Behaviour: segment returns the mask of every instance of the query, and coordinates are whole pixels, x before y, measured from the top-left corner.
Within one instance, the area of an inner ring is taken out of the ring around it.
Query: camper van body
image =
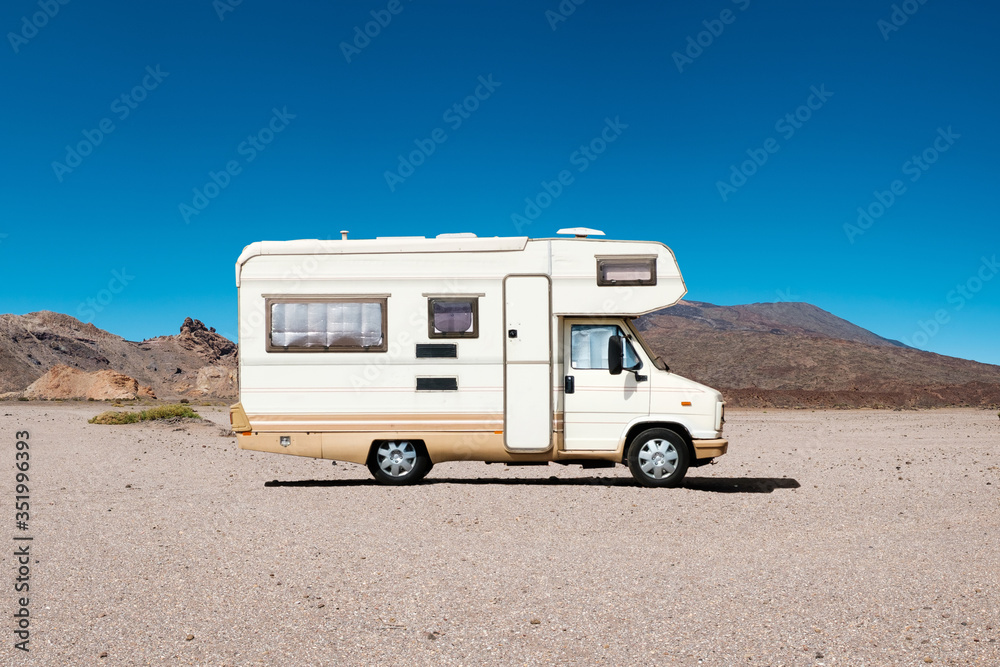
[[[720,392],[674,374],[646,346],[631,319],[675,304],[687,291],[672,251],[661,243],[569,238],[477,238],[468,233],[430,237],[258,242],[246,247],[236,266],[239,312],[239,402],[230,409],[239,448],[366,464],[380,482],[414,482],[439,462],[465,460],[519,464],[569,462],[595,466],[627,464],[640,482],[654,487],[679,484],[688,466],[707,463],[728,450],[722,435],[724,405]]]

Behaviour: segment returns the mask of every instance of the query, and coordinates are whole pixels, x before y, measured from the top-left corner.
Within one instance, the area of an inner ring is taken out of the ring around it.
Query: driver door
[[[616,449],[627,424],[636,417],[648,415],[650,402],[650,380],[637,381],[635,373],[625,370],[619,375],[610,375],[608,359],[608,339],[615,335],[624,336],[625,369],[633,368],[643,375],[649,376],[641,370],[647,363],[629,339],[623,327],[607,320],[567,319],[564,331],[563,349],[564,427],[564,451],[607,451]]]

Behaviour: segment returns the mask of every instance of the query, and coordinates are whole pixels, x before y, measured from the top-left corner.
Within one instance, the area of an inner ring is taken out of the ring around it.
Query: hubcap
[[[408,441],[392,442],[383,443],[379,448],[376,455],[378,465],[383,472],[392,477],[402,477],[409,473],[413,468],[417,455],[415,447]]]
[[[640,467],[644,474],[654,479],[660,479],[673,473],[676,469],[678,458],[677,450],[672,443],[664,439],[657,438],[650,440],[643,445],[639,451],[638,456]]]

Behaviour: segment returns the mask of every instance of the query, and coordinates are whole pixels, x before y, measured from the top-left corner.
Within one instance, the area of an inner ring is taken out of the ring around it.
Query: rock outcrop
[[[153,390],[147,386],[142,386],[132,377],[110,370],[87,372],[64,365],[56,365],[48,370],[43,376],[31,384],[23,393],[24,397],[33,400],[52,400],[56,399],[71,400],[130,400],[142,397],[156,398]]]
[[[180,333],[176,338],[178,345],[183,348],[195,352],[211,362],[215,362],[221,359],[234,356],[237,349],[236,344],[217,333],[215,329],[207,327],[201,321],[187,317],[180,328]]]

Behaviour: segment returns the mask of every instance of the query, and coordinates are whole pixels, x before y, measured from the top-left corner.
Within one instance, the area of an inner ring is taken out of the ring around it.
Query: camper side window
[[[386,350],[386,298],[360,299],[318,298],[307,299],[266,299],[266,305],[268,333],[267,350],[272,352],[289,351],[305,351],[380,352]]]
[[[621,257],[597,257],[597,285],[602,286],[653,286],[657,285],[656,274],[656,257],[633,257],[623,256]]]
[[[430,338],[478,338],[478,297],[449,297],[447,298],[428,298],[428,334]]]

